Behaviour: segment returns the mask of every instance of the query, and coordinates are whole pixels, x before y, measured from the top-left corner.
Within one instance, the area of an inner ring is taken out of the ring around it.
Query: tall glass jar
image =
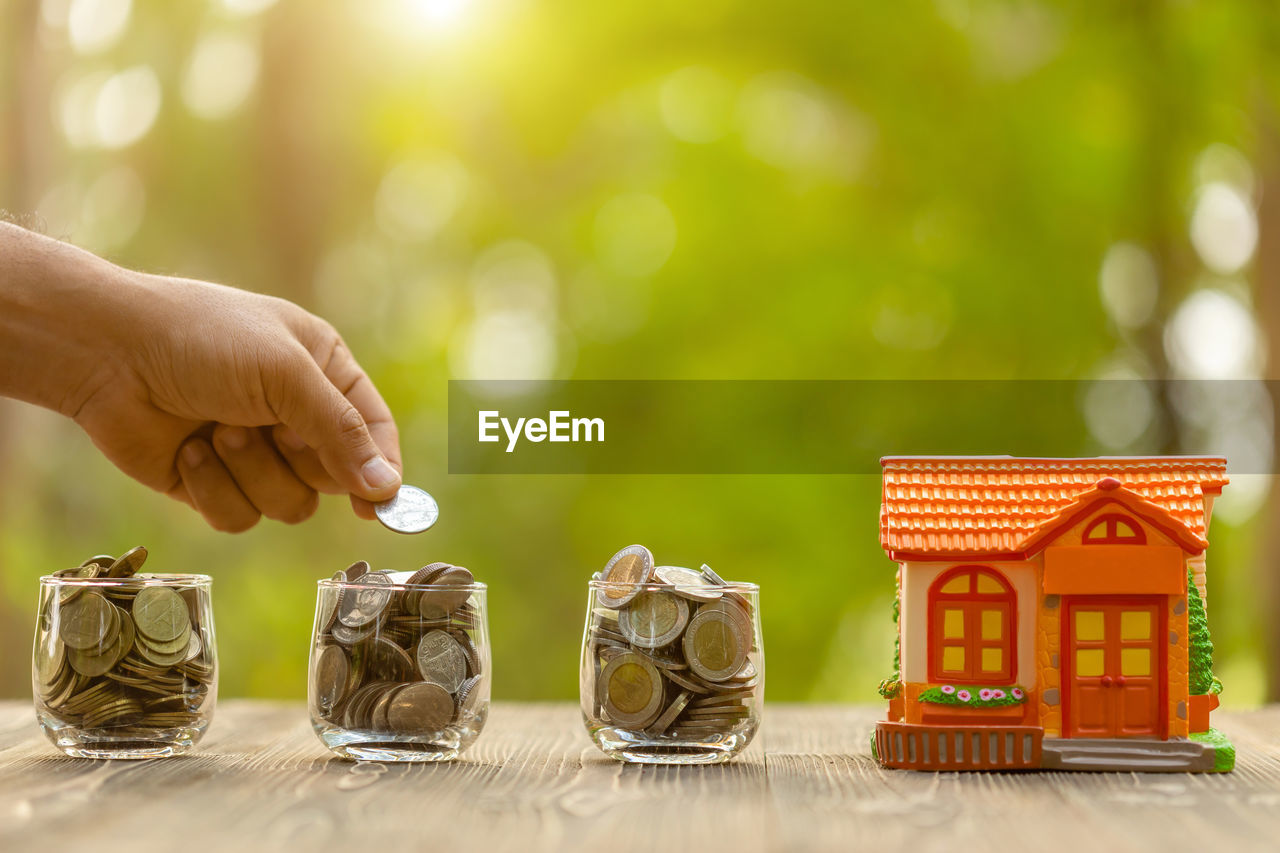
[[[319,581],[309,669],[309,707],[313,728],[325,746],[341,757],[375,761],[438,761],[456,758],[479,737],[488,715],[491,680],[490,649],[487,628],[486,588],[463,569],[461,578],[436,570],[433,584],[406,582],[413,574],[364,571],[354,579],[343,577]]]
[[[761,724],[765,674],[759,615],[759,587],[750,583],[729,583],[724,585],[652,583],[628,585],[625,589],[599,579],[590,581],[580,669],[580,700],[584,722],[593,741],[605,754],[623,761],[664,764],[722,763],[745,749]]]
[[[216,700],[218,670],[209,575],[144,573],[127,577],[100,577],[88,565],[41,578],[32,667],[33,692],[39,725],[55,746],[70,756],[94,758],[154,758],[186,753],[200,740],[211,721]]]

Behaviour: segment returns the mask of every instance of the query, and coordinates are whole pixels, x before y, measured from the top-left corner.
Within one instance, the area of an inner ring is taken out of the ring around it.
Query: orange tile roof
[[[1123,487],[1163,511],[1198,541],[1206,539],[1205,495],[1218,494],[1227,483],[1226,460],[1220,457],[1122,457],[1075,459],[1044,459],[997,456],[989,457],[883,457],[883,483],[880,529],[881,546],[892,556],[1018,555],[1041,527],[1072,505],[1084,493],[1094,489],[1102,478],[1117,478]]]

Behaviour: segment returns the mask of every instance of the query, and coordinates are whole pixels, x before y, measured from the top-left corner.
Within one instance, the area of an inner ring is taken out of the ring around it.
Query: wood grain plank
[[[491,850],[500,851],[753,850],[1047,850],[1275,850],[1280,833],[1280,708],[1214,716],[1242,752],[1236,774],[1225,775],[1071,774],[1066,773],[932,774],[881,770],[867,749],[876,709],[820,706],[769,707],[761,736],[736,762],[710,767],[625,766],[596,752],[573,705],[496,705],[477,746],[456,763],[433,765],[358,764],[332,757],[315,738],[301,704],[228,701],[221,704],[208,738],[191,757],[143,762],[83,761],[60,756],[38,732],[29,704],[0,702],[0,850],[170,851],[181,846],[210,851]]]

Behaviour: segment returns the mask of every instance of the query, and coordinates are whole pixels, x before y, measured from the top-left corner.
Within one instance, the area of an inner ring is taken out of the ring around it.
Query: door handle
[[[1125,686],[1126,682],[1126,678],[1122,675],[1115,678],[1115,684],[1121,687]]]
[[[1104,687],[1111,687],[1113,683],[1113,679],[1110,675],[1105,675],[1101,677],[1101,685]]]

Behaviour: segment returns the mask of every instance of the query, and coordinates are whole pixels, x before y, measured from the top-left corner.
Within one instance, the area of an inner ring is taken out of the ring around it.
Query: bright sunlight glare
[[[459,25],[468,7],[472,5],[471,0],[404,0],[420,21],[434,29],[450,29]]]

